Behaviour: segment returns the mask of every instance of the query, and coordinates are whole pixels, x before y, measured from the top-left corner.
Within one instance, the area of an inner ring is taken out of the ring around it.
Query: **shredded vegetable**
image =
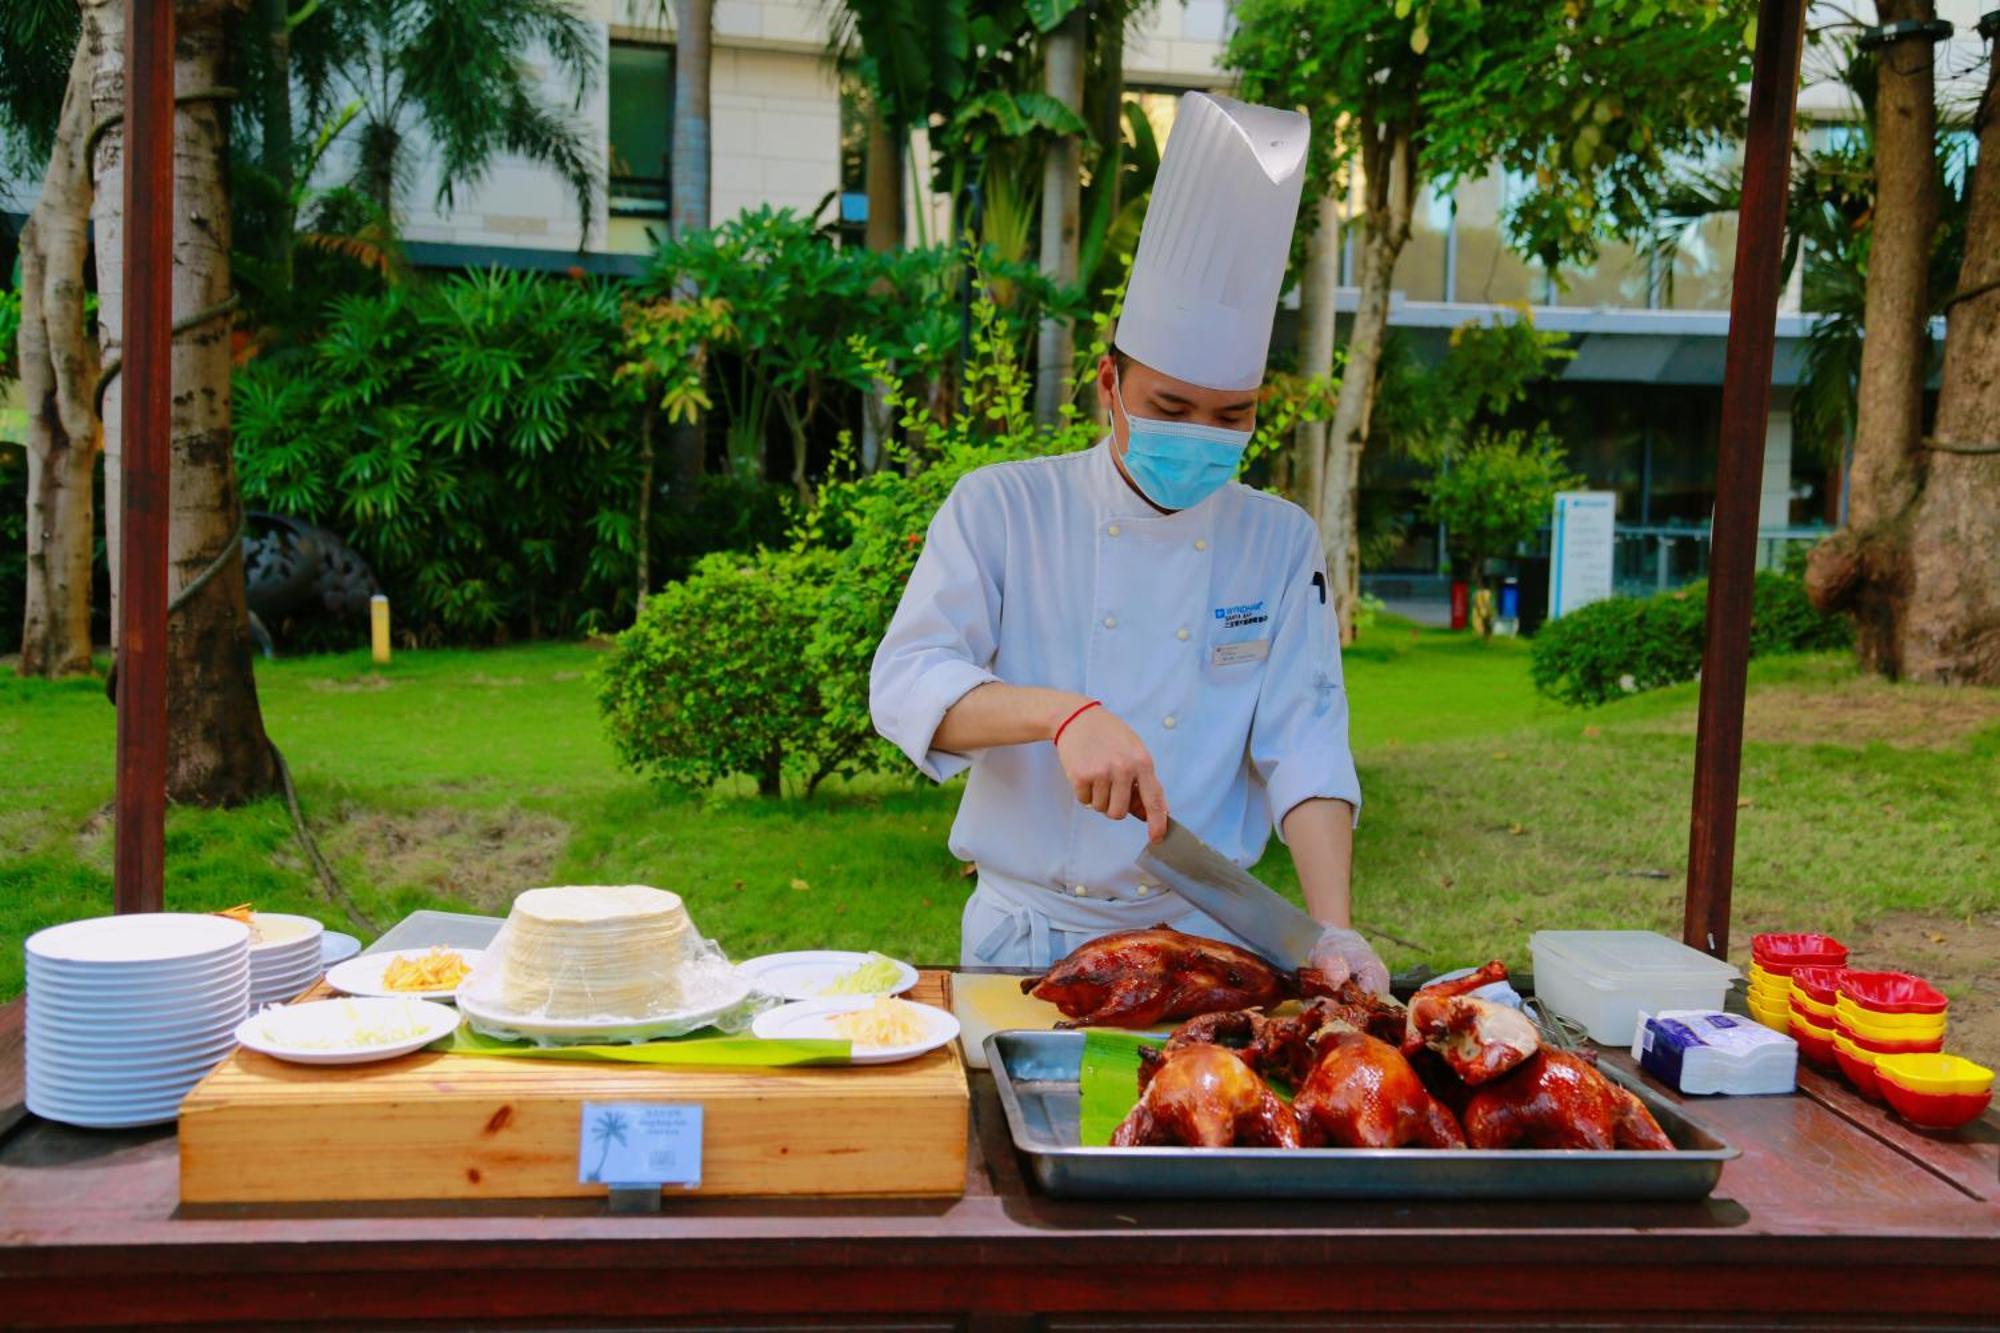
[[[426,1034],[429,1029],[426,1013],[420,1002],[397,1001],[394,1009],[381,1004],[365,1006],[349,1000],[320,1002],[277,1010],[263,1025],[265,1039],[275,1045],[309,1051],[359,1050],[405,1042]]]
[[[828,1021],[836,1034],[846,1038],[856,1046],[877,1049],[914,1044],[922,1040],[929,1030],[929,1025],[918,1005],[883,995],[867,1008],[831,1016]]]
[[[871,951],[865,961],[839,978],[819,993],[825,997],[854,996],[885,993],[892,989],[902,974],[895,961],[880,953]]]
[[[435,992],[454,990],[470,971],[470,967],[459,953],[440,947],[434,947],[421,957],[399,957],[390,962],[383,972],[382,985],[387,990],[418,992]]]

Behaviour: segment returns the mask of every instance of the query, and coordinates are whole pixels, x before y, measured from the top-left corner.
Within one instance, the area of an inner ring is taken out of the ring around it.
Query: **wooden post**
[[[117,687],[115,906],[120,913],[162,910],[167,739],[166,676],[169,547],[174,95],[174,5],[168,0],[124,0],[126,45],[123,136],[124,224],[122,261],[125,296],[122,336],[123,519],[121,624]]]
[[[1761,0],[1749,106],[1721,416],[1691,819],[1684,941],[1719,958],[1727,952],[1754,569],[1777,307],[1781,285],[1782,245],[1806,0]]]

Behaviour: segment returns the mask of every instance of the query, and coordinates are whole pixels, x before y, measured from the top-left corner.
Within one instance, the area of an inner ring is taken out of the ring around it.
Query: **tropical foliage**
[[[552,168],[570,185],[583,218],[589,219],[597,190],[597,155],[572,115],[595,83],[601,38],[575,7],[562,0],[343,0],[313,6],[292,33],[290,63],[304,95],[307,122],[328,124],[350,103],[358,109],[353,132],[351,183],[386,215],[416,177],[407,149],[419,130],[435,155],[438,203],[449,206],[460,192],[478,183],[498,156],[509,153]],[[575,89],[570,107],[551,104],[542,97],[534,57],[542,54],[563,83]]]
[[[347,535],[398,600],[398,622],[426,640],[572,632],[607,623],[629,609],[637,544],[632,502],[639,470],[631,400],[612,384],[624,337],[619,290],[610,284],[495,272],[341,299],[328,312],[323,337],[303,352],[260,359],[237,376],[236,428],[243,489],[251,504],[326,523]]]
[[[1625,695],[1695,678],[1700,669],[1706,621],[1706,582],[1644,598],[1615,597],[1586,606],[1545,624],[1532,642],[1532,674],[1537,691],[1571,705],[1596,705]],[[1755,575],[1750,650],[1752,656],[1840,649],[1848,645],[1852,634],[1844,620],[1814,611],[1798,576],[1763,570]]]

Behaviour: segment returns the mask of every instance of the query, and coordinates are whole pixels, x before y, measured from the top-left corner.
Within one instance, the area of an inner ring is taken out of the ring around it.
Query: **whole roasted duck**
[[[1292,1112],[1237,1054],[1219,1045],[1195,1043],[1182,1046],[1141,1071],[1141,1100],[1112,1136],[1112,1146],[1261,1147],[1295,1148],[1301,1145],[1300,1127]]]
[[[1104,1026],[1142,1028],[1221,1011],[1268,1006],[1297,993],[1296,981],[1256,954],[1224,942],[1183,933],[1164,925],[1107,935],[1078,947],[1042,976],[1022,980],[1022,991],[1054,1004],[1068,1020],[1057,1027]]]

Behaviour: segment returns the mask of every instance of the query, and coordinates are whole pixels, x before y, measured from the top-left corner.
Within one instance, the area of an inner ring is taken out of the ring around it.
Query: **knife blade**
[[[1324,928],[1300,909],[1223,856],[1179,822],[1169,819],[1167,836],[1158,844],[1148,844],[1137,865],[1278,964],[1291,969],[1303,965]]]

